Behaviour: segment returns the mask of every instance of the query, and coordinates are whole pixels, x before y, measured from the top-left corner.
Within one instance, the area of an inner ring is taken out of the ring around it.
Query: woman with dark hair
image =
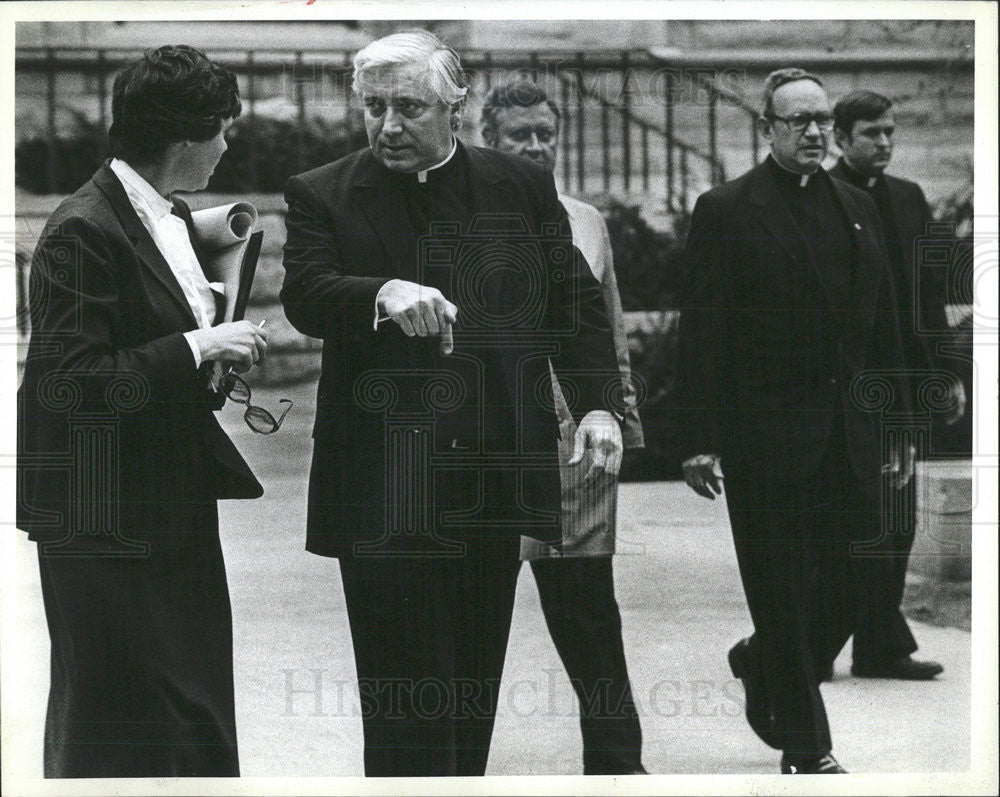
[[[29,297],[32,331],[18,403],[18,524],[38,545],[41,585],[51,640],[51,681],[45,732],[45,777],[238,776],[234,706],[231,608],[218,530],[217,499],[260,497],[263,488],[213,416],[224,401],[207,378],[213,360],[246,370],[265,354],[266,333],[247,321],[215,324],[218,298],[201,267],[189,232],[187,207],[168,199],[173,192],[203,189],[226,148],[225,133],[241,109],[235,75],[188,46],[168,46],[150,52],[119,74],[113,88],[112,158],[54,212],[43,231],[31,264]]]

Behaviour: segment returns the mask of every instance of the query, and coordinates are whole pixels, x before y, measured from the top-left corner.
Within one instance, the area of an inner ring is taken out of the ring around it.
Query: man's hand
[[[592,410],[583,418],[575,434],[573,453],[567,464],[571,466],[578,464],[583,458],[585,450],[590,450],[592,456],[590,466],[584,478],[590,480],[603,472],[612,476],[617,476],[621,466],[623,447],[620,426],[611,413],[603,410]]]
[[[913,477],[915,468],[915,446],[908,444],[903,444],[893,447],[889,464],[883,466],[883,472],[887,474],[891,485],[897,490],[903,489]]]
[[[244,372],[264,358],[267,348],[267,331],[249,321],[243,321],[223,323],[213,327],[199,329],[191,331],[190,335],[194,338],[199,348],[203,361],[217,361],[233,364],[235,370]]]
[[[720,465],[719,457],[713,453],[694,456],[684,461],[682,465],[685,481],[696,493],[711,500],[722,493],[722,481],[724,477]]]
[[[377,300],[379,314],[387,317],[397,323],[406,335],[423,337],[441,335],[441,353],[446,356],[454,350],[452,327],[458,316],[458,308],[444,297],[437,289],[404,280],[395,279],[385,283],[379,293]]]

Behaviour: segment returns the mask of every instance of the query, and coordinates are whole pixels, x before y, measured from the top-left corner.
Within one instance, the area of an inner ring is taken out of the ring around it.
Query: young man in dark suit
[[[842,155],[829,174],[869,193],[877,206],[900,304],[900,330],[906,366],[913,372],[911,387],[916,387],[937,369],[933,336],[947,332],[943,301],[917,294],[917,252],[921,238],[930,235],[931,213],[921,188],[915,183],[883,173],[891,160],[895,127],[891,101],[882,95],[862,89],[843,97],[834,105],[834,135]],[[912,483],[901,497],[905,510],[902,527],[886,535],[880,542],[868,572],[875,581],[861,586],[864,609],[854,635],[852,673],[857,676],[923,680],[931,679],[944,670],[937,662],[912,659],[918,646],[900,609],[910,549],[914,540],[915,492]],[[951,394],[945,424],[959,420],[966,402],[962,382],[951,378]],[[921,398],[915,394],[910,402],[920,409]]]
[[[354,89],[364,106],[369,148],[289,180],[283,301],[289,321],[302,332],[324,340],[309,494],[307,550],[339,559],[361,691],[367,775],[482,775],[485,771],[514,599],[521,533],[559,541],[558,427],[552,404],[549,360],[574,388],[578,462],[588,450],[590,477],[619,470],[622,446],[620,426],[605,402],[621,379],[598,284],[573,248],[569,226],[549,172],[521,158],[461,144],[456,138],[468,85],[456,53],[427,31],[412,31],[381,38],[361,50],[354,59]]]
[[[883,462],[881,412],[907,407],[894,294],[875,206],[866,194],[829,177],[822,169],[834,120],[820,78],[798,69],[782,69],[767,77],[759,129],[770,144],[770,157],[746,174],[700,196],[694,209],[687,244],[680,327],[680,423],[685,436],[684,478],[695,491],[710,499],[721,492],[724,471],[728,509],[740,571],[755,633],[729,650],[730,668],[745,683],[747,721],[764,742],[782,751],[781,772],[792,774],[836,774],[844,771],[832,756],[832,740],[817,679],[817,665],[829,665],[855,628],[852,544],[880,537],[880,474],[886,474],[893,490],[913,475],[910,448],[896,446],[890,462]]]
[[[18,526],[38,543],[42,591],[51,639],[51,682],[45,730],[45,777],[122,777],[237,776],[239,772],[234,714],[231,610],[218,530],[217,499],[260,497],[263,489],[214,417],[223,397],[209,390],[205,365],[219,359],[245,370],[265,354],[266,334],[249,322],[214,324],[217,299],[196,257],[185,221],[172,213],[171,192],[203,189],[226,148],[225,132],[241,109],[235,76],[188,46],[155,49],[120,73],[114,83],[110,140],[113,157],[55,211],[41,234],[30,272],[31,337],[18,399]]]

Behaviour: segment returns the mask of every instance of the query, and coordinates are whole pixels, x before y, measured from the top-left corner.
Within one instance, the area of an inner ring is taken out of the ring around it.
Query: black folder
[[[250,235],[244,251],[240,267],[239,287],[236,295],[232,321],[244,320],[262,244],[263,231],[257,231]]]

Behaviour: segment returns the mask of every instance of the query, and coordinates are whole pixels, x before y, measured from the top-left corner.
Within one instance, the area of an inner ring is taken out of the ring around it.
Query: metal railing
[[[661,197],[666,213],[688,212],[696,190],[725,180],[725,167],[718,148],[719,124],[715,108],[720,101],[745,109],[751,120],[755,115],[737,94],[715,83],[710,70],[665,66],[664,62],[641,50],[596,52],[465,50],[461,55],[473,86],[473,96],[484,96],[499,77],[508,72],[526,71],[545,86],[561,110],[563,122],[560,173],[565,188],[583,194],[599,192],[639,193],[655,201]],[[284,98],[298,127],[291,142],[298,171],[317,165],[305,162],[303,132],[310,115],[332,107],[347,125],[358,124],[350,111],[351,52],[338,50],[310,51],[257,48],[250,50],[216,49],[207,54],[235,71],[240,79],[250,152],[246,165],[251,185],[256,185],[257,143],[253,121],[266,101]],[[17,103],[41,103],[42,137],[47,143],[46,182],[51,193],[60,169],[57,111],[72,106],[65,83],[75,75],[85,86],[71,98],[90,107],[93,123],[102,134],[109,126],[111,82],[116,71],[139,55],[139,49],[37,48],[24,47],[16,49]],[[692,74],[707,96],[704,126],[696,125],[686,138],[678,134],[678,113],[683,110],[689,119],[695,103],[687,91],[678,92],[679,82],[692,83]],[[757,133],[751,121],[750,143],[757,158]],[[692,132],[705,139],[704,145],[690,140]]]

